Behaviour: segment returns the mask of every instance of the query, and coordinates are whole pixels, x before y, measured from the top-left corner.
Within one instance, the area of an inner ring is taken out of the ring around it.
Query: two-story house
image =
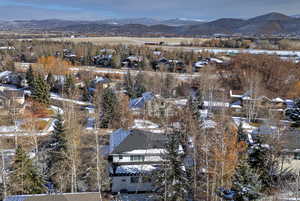
[[[155,95],[151,92],[144,92],[141,97],[136,98],[130,100],[129,107],[135,114],[144,114],[150,117],[161,118],[159,117],[164,117],[168,116],[169,117],[175,115],[177,110],[182,107],[186,105],[187,101],[186,99],[182,99],[164,98],[159,95]]]
[[[155,170],[157,170],[164,161],[162,155],[165,151],[165,146],[167,142],[167,136],[162,133],[154,133],[137,129],[129,130],[119,129],[111,134],[108,159],[110,164],[110,176],[112,180],[112,193],[123,192],[149,192],[154,190],[153,182],[151,179],[151,174]]]

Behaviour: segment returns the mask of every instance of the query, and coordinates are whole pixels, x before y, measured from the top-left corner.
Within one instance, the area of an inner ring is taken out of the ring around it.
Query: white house
[[[108,159],[110,164],[110,175],[112,179],[112,193],[123,192],[148,192],[153,191],[154,187],[151,178],[151,174],[153,171],[158,169],[164,160],[162,157],[167,139],[166,135],[162,133],[154,133],[137,129],[129,130],[119,129],[111,134]]]

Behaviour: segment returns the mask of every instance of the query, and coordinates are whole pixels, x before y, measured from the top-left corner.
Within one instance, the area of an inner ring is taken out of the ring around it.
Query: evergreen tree
[[[283,184],[288,181],[295,176],[290,169],[282,168],[280,166],[281,154],[281,150],[275,147],[276,142],[273,141],[272,146],[267,143],[266,139],[262,137],[258,137],[253,145],[249,149],[249,156],[248,160],[250,167],[254,170],[259,174],[259,178],[262,185],[262,191],[268,193],[274,191],[274,189],[278,189]]]
[[[190,107],[190,111],[191,111],[194,118],[195,119],[199,120],[200,118],[200,110],[202,109],[203,105],[203,99],[202,94],[200,90],[197,90],[195,93],[194,98],[192,95],[189,99],[189,104],[188,104]]]
[[[174,87],[176,82],[173,76],[174,75],[168,74],[167,74],[163,81],[164,81],[164,84],[162,89],[162,93],[161,95],[166,98],[170,98],[173,94],[172,95],[172,90]]]
[[[244,158],[240,159],[239,165],[237,166],[235,174],[233,178],[233,182],[232,189],[235,193],[235,201],[249,201],[258,199],[261,195],[260,196],[261,186],[261,182],[258,175],[255,170],[254,170],[250,167],[246,158],[244,154]]]
[[[51,72],[50,72],[47,77],[46,81],[50,88],[50,90],[53,90],[55,85],[55,82],[54,77]]]
[[[141,97],[144,92],[146,92],[146,89],[144,85],[144,77],[142,73],[138,73],[134,79],[132,77],[130,72],[129,70],[125,78],[125,88],[127,91],[128,96],[131,98],[136,98]]]
[[[131,75],[130,71],[128,69],[127,75],[125,77],[125,88],[129,97],[132,98],[135,96],[134,91],[134,85]]]
[[[146,92],[146,89],[144,85],[144,77],[142,73],[138,73],[135,78],[134,91],[133,97],[135,98],[143,96],[141,95]]]
[[[49,104],[50,100],[50,91],[49,86],[45,81],[41,75],[38,75],[36,79],[34,79],[32,91],[32,98],[41,103],[45,104]]]
[[[161,169],[156,172],[154,176],[156,178],[155,182],[157,193],[161,200],[167,199],[169,201],[183,201],[187,200],[188,191],[189,187],[189,181],[183,167],[184,167],[183,162],[182,164],[183,159],[183,155],[179,149],[180,144],[179,141],[179,136],[176,135],[176,133],[168,134],[168,142],[166,145],[166,151],[162,157],[166,161],[163,165]]]
[[[72,92],[73,92],[75,88],[75,85],[73,77],[74,76],[68,75],[66,76],[66,80],[64,84],[64,93],[68,96],[70,96]]]
[[[31,64],[26,72],[26,79],[29,87],[32,88],[34,87],[34,75],[33,70],[31,66]]]
[[[82,89],[82,100],[85,101],[90,101],[91,99],[91,95],[89,91],[88,86],[84,86]]]
[[[107,89],[104,89],[101,102],[102,111],[101,128],[108,128],[112,126],[113,120],[118,118],[117,115],[118,101],[116,96],[114,92],[109,88],[105,88]]]
[[[245,141],[243,142],[248,142],[248,137],[246,133],[244,132],[243,127],[242,121],[241,121],[238,127],[237,134],[238,138],[238,142]]]
[[[9,178],[9,185],[10,193],[15,195],[30,194],[38,194],[43,193],[45,192],[44,181],[42,177],[34,166],[32,161],[20,145],[16,148],[16,153],[13,161],[12,168],[12,172]]]
[[[47,170],[48,178],[57,188],[61,188],[61,178],[65,177],[64,173],[68,168],[68,164],[69,162],[67,153],[68,151],[67,142],[66,131],[61,114],[57,116],[57,120],[55,123],[50,145],[49,150],[49,154],[47,160]]]

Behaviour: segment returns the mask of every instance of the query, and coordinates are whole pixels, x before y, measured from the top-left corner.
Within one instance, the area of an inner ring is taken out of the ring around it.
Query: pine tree
[[[276,141],[272,140],[272,145],[267,144],[267,140],[259,135],[255,142],[249,149],[249,156],[248,160],[250,167],[256,171],[259,175],[260,180],[262,185],[262,192],[270,193],[276,189],[279,189],[284,183],[288,181],[295,176],[290,169],[285,168],[281,168],[279,163],[281,159],[281,152],[280,147],[276,147]]]
[[[190,111],[192,112],[194,119],[195,119],[199,120],[200,118],[200,110],[202,109],[203,105],[203,99],[202,94],[200,90],[198,90],[197,92],[196,90],[195,97],[191,96],[189,100]]]
[[[34,166],[32,161],[20,145],[16,148],[16,152],[12,166],[12,172],[9,178],[9,185],[10,193],[13,194],[17,195],[28,194],[37,194],[44,193],[45,191],[44,183],[45,183],[42,177]]]
[[[252,169],[249,165],[245,155],[244,154],[244,158],[240,159],[239,165],[237,166],[235,174],[233,178],[233,182],[232,189],[235,193],[235,201],[249,201],[258,199],[261,195],[260,193],[261,189],[261,182],[258,175],[255,170]]]
[[[105,88],[107,89],[104,89],[101,102],[102,111],[101,128],[107,128],[111,127],[112,124],[114,119],[117,119],[117,114],[118,102],[117,98],[114,92],[109,88]]]
[[[57,116],[57,121],[55,122],[54,129],[52,133],[52,137],[49,150],[49,154],[47,160],[47,165],[48,169],[47,171],[49,180],[54,183],[57,188],[61,189],[62,187],[61,182],[62,184],[61,178],[68,176],[63,173],[68,170],[68,162],[69,164],[68,155],[68,151],[67,142],[66,131],[61,114]]]
[[[50,88],[50,90],[53,90],[55,85],[55,82],[54,77],[51,72],[50,72],[47,77],[47,80],[46,81]]]
[[[184,169],[182,154],[179,149],[180,145],[179,141],[179,137],[174,132],[173,134],[169,134],[168,138],[168,142],[166,145],[166,150],[162,158],[166,161],[163,165],[161,169],[156,172],[154,176],[156,178],[155,183],[157,190],[158,195],[161,200],[176,201],[186,201],[189,187],[189,181],[185,172]]]
[[[29,66],[29,68],[26,72],[26,79],[29,87],[32,88],[33,88],[34,84],[34,77],[35,79],[34,75],[33,70],[31,66]]]
[[[73,77],[71,75],[67,75],[66,78],[66,80],[64,84],[64,93],[68,96],[70,96],[72,91],[75,89],[75,85]]]
[[[142,73],[138,73],[135,78],[134,90],[134,94],[133,97],[138,98],[136,97],[141,97],[144,92],[145,94],[146,90],[146,89],[144,85],[144,77]]]
[[[50,91],[49,86],[45,81],[41,75],[38,75],[36,79],[34,79],[32,91],[32,98],[41,103],[45,104],[49,104],[50,100]]]
[[[82,100],[85,101],[91,101],[91,95],[89,91],[88,86],[84,86],[82,89]]]
[[[125,88],[129,97],[132,98],[134,98],[135,94],[134,93],[134,85],[131,75],[130,71],[128,71],[126,76],[125,77]]]
[[[238,127],[237,134],[238,138],[238,142],[245,141],[243,142],[248,142],[248,137],[246,133],[244,132],[243,127],[242,121],[241,121]]]

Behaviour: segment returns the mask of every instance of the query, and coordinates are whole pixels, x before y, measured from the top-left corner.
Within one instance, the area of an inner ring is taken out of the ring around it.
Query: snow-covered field
[[[12,126],[1,126],[0,129],[0,137],[4,137],[25,136],[44,136],[50,134],[54,129],[56,119],[48,118],[44,118],[40,120],[44,120],[49,121],[49,123],[46,129],[42,131],[38,132],[28,132],[20,129],[21,121],[18,121],[17,126],[18,127]]]
[[[154,194],[121,194],[117,197],[121,200],[119,201],[154,201],[155,199]]]
[[[72,99],[64,98],[60,96],[61,95],[55,93],[51,93],[50,96],[51,99],[61,101],[73,103],[79,105],[91,105],[91,103],[82,101],[80,101]]]

